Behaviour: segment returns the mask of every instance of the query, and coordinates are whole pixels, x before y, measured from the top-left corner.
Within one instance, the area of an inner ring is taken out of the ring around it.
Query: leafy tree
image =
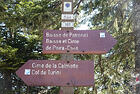
[[[84,24],[88,21],[89,21],[89,25],[91,29],[106,30],[113,36],[117,39],[117,43],[115,47],[108,53],[104,55],[98,56],[95,55],[94,59],[95,63],[95,85],[94,90],[95,90],[94,94],[119,94],[132,93],[132,86],[134,85],[130,85],[131,79],[132,79],[132,75],[134,72],[134,66],[135,62],[134,58],[135,52],[135,45],[134,41],[135,37],[132,28],[132,18],[133,10],[132,12],[133,7],[132,0],[87,0],[82,2],[80,8],[79,6],[79,10],[84,10],[84,15],[82,19],[83,19],[80,23],[84,23]]]
[[[1,1],[0,6],[1,7],[2,7],[1,11],[0,11],[2,15],[0,15],[1,17],[1,22],[3,26],[0,27],[0,69],[4,83],[5,86],[2,87],[6,90],[0,91],[0,92],[4,94],[7,94],[11,92],[11,90],[16,90],[15,92],[19,89],[24,86],[27,88],[26,85],[18,83],[17,85],[16,82],[20,82],[19,78],[15,77],[15,71],[22,65],[27,61],[30,59],[50,59],[52,58],[57,59],[60,57],[57,55],[42,55],[42,42],[41,44],[42,38],[42,30],[46,28],[47,29],[51,29],[55,28],[58,29],[60,25],[59,25],[58,21],[60,18],[60,12],[61,14],[58,4],[62,3],[58,1],[43,0],[41,1],[22,0],[18,0],[16,1],[14,0],[10,2],[8,1]],[[23,87],[23,90],[17,91],[22,93],[24,89]],[[31,91],[26,91],[28,92],[32,91],[30,90]]]
[[[74,5],[76,18],[79,18],[83,20],[76,19],[76,25],[80,24],[84,24],[88,21],[90,29],[102,29],[106,30],[113,36],[118,40],[117,44],[109,53],[102,55],[75,55],[75,58],[79,60],[93,60],[94,57],[95,65],[95,87],[83,87],[75,88],[75,94],[129,94],[133,93],[132,89],[132,85],[130,85],[132,75],[134,70],[135,60],[134,61],[135,53],[135,45],[134,41],[135,37],[132,29],[133,5],[132,0],[75,0]],[[55,94],[59,92],[59,87],[28,87],[21,82],[20,79],[15,76],[15,71],[29,59],[58,59],[61,57],[58,55],[42,55],[41,40],[42,42],[42,29],[59,29],[60,27],[61,8],[61,4],[60,0],[2,0],[0,3],[0,22],[6,25],[0,27],[0,69],[1,77],[5,83],[12,83],[5,86],[7,90],[13,90],[14,93],[17,92],[22,94],[27,93],[34,93],[31,91],[40,92],[46,89],[48,92],[48,94]],[[80,17],[80,13],[84,14],[84,16]],[[137,56],[139,52],[137,47]],[[139,34],[136,35],[139,37]],[[5,79],[9,78],[10,80]]]
[[[138,0],[134,0],[134,9],[133,24],[133,29],[135,33],[135,40],[136,48],[135,46],[136,51],[135,58],[135,65],[136,73],[139,74],[140,74],[140,40],[139,42],[140,38],[140,31],[139,33],[140,29],[140,23],[139,25],[140,20],[140,16],[139,15],[140,11],[139,6],[140,8],[140,1]],[[136,85],[136,94],[139,94],[140,92],[140,84]]]

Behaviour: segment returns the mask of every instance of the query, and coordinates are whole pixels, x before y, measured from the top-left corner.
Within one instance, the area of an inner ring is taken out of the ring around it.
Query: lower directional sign
[[[27,85],[32,86],[93,86],[94,84],[94,65],[93,61],[58,61],[40,60],[30,60],[20,68],[16,73]]]

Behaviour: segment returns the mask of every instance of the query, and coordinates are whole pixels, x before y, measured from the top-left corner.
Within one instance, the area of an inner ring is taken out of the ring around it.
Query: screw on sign
[[[42,60],[30,60],[24,64],[20,69],[16,71],[16,74],[29,86],[93,86],[94,82],[94,65],[93,61],[60,61]]]

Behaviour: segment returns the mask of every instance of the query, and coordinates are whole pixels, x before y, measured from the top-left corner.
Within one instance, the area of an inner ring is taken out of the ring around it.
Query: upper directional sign
[[[107,32],[103,30],[95,30],[97,31],[89,30],[72,30],[68,31],[64,30],[45,30],[43,34],[43,52],[44,54],[53,53],[59,54],[62,53],[68,53],[66,52],[77,54],[85,54],[89,53],[94,54],[101,54],[106,53],[116,44],[116,40]]]
[[[58,61],[40,60],[30,60],[20,68],[16,73],[28,86],[93,86],[94,84],[94,65],[93,61]]]

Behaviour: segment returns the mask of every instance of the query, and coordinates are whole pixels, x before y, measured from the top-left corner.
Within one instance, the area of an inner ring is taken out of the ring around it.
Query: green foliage
[[[81,10],[84,10],[85,15],[82,17],[86,18],[80,23],[84,23],[88,20],[90,22],[89,25],[91,29],[106,30],[113,36],[117,39],[117,43],[113,49],[108,53],[104,55],[100,56],[94,56],[95,66],[95,92],[97,88],[97,93],[100,94],[123,94],[127,93],[131,94],[132,93],[131,89],[132,89],[130,84],[132,77],[131,79],[134,69],[134,60],[135,50],[134,37],[135,37],[132,31],[132,1],[130,0],[88,0],[84,2],[83,1],[83,6],[81,3]],[[88,15],[91,18],[87,18]],[[83,58],[83,57],[84,56],[80,57]],[[87,58],[87,56],[84,57]]]
[[[131,74],[133,73],[134,65],[134,56],[135,52],[134,35],[132,31],[132,0],[83,0],[80,5],[79,0],[75,0],[75,4],[76,14],[81,12],[85,15],[80,19],[85,19],[80,22],[75,22],[78,24],[85,23],[87,20],[91,29],[103,29],[110,33],[113,37],[117,39],[117,44],[109,53],[102,55],[82,55],[82,54],[73,56],[78,60],[94,60],[95,64],[95,87],[83,87],[75,88],[75,94],[124,94],[126,93],[131,94],[131,88],[130,84],[131,78]],[[57,60],[61,57],[58,55],[42,55],[42,29],[50,29],[54,30],[60,28],[61,6],[59,5],[61,4],[60,0],[3,0],[0,3],[0,23],[4,23],[6,25],[0,27],[0,71],[10,70],[13,74],[11,77],[13,81],[13,87],[15,91],[13,92],[19,92],[23,94],[27,93],[28,87],[21,82],[20,79],[15,76],[14,72],[23,64],[30,59],[55,59]],[[46,94],[57,94],[59,90],[59,87],[32,87],[30,92],[34,91],[39,92],[45,89],[49,92]]]
[[[58,0],[52,0],[54,1],[46,0],[41,0],[43,1],[37,0],[14,0],[9,2],[9,0],[7,1],[0,1],[0,72],[4,75],[3,71],[7,71],[11,72],[11,76],[12,82],[8,84],[11,85],[14,91],[12,92],[19,92],[23,94],[27,92],[27,86],[22,83],[16,83],[21,81],[19,78],[15,77],[15,71],[20,67],[26,62],[31,59],[36,59],[34,60],[41,59],[58,59],[61,57],[58,55],[43,55],[42,52],[42,31],[45,29],[59,29],[60,27],[60,23],[58,23],[60,19],[61,12],[60,7],[60,3],[62,3]],[[0,76],[0,80],[3,79],[7,79],[3,77],[5,76]],[[34,87],[29,91],[31,91],[37,88],[35,87]],[[38,90],[35,92],[39,92]]]
[[[26,62],[27,60],[32,59],[41,59],[49,57],[51,57],[55,58],[55,55],[43,56],[41,50],[42,52],[42,30],[45,29],[59,28],[60,26],[58,22],[59,19],[60,21],[60,15],[61,11],[59,7],[60,2],[56,0],[57,1],[44,0],[40,1],[36,0],[31,1],[25,0],[21,0],[19,1],[15,1],[11,2],[5,1],[7,2],[1,2],[0,6],[3,7],[4,11],[2,11],[3,16],[1,22],[2,22],[6,25],[0,28],[1,34],[0,39],[1,42],[0,47],[1,63],[3,63],[7,65],[8,62],[12,62],[9,64],[13,64],[14,61],[14,65],[21,65],[20,63]],[[59,58],[57,55],[56,59]],[[9,65],[10,66],[13,68],[13,66]],[[56,22],[56,26],[55,24]]]

